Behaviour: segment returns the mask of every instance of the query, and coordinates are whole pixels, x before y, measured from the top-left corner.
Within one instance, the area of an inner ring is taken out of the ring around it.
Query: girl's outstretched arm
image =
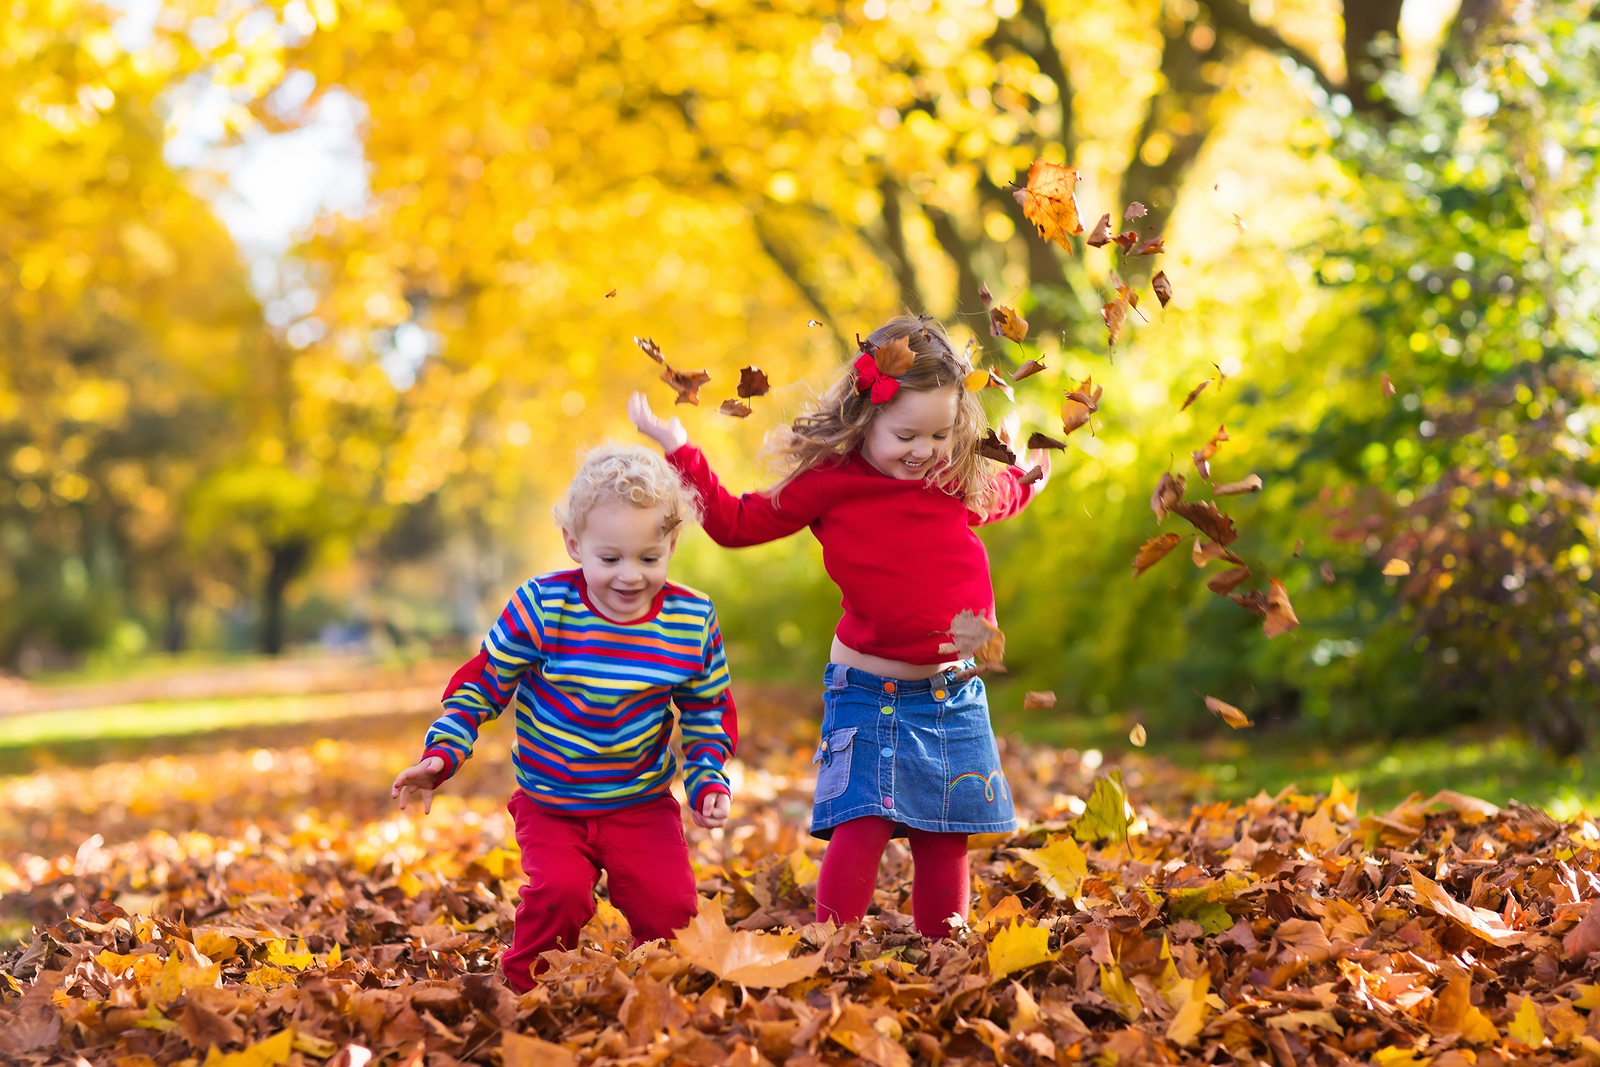
[[[823,498],[816,479],[808,475],[796,480],[783,490],[781,507],[765,494],[748,493],[735,497],[723,487],[701,451],[688,442],[687,434],[678,419],[667,421],[656,418],[643,394],[635,393],[628,403],[629,414],[640,431],[662,445],[669,461],[698,495],[703,512],[702,525],[710,537],[722,547],[741,547],[773,541],[801,530],[820,516]]]
[[[1018,514],[1043,490],[1050,478],[1051,464],[1049,452],[1043,449],[1035,449],[1022,456],[1017,465],[1007,467],[996,474],[994,482],[994,495],[986,512],[980,513],[969,510],[969,522],[973,525],[983,525],[1002,521]],[[1020,420],[1015,411],[1006,415],[997,431],[1002,440],[1013,446],[1020,435]],[[1022,485],[1021,478],[1036,465],[1041,469],[1041,478],[1030,485]]]

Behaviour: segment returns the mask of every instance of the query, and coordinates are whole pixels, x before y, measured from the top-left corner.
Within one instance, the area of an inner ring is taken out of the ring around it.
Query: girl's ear
[[[581,565],[582,561],[580,551],[580,547],[578,539],[572,531],[563,526],[562,531],[566,550],[572,561]]]

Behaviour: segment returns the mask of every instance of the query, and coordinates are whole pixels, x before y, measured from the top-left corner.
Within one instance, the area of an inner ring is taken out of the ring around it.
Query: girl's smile
[[[950,455],[960,396],[958,385],[929,391],[902,390],[877,414],[862,440],[861,453],[868,463],[884,474],[900,480],[919,480]]]

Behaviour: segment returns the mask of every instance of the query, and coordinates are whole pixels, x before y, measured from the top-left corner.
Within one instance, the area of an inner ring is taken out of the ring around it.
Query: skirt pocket
[[[853,743],[858,728],[850,727],[835,730],[825,737],[819,746],[813,762],[819,764],[814,801],[820,803],[837,798],[847,791],[850,779]]]

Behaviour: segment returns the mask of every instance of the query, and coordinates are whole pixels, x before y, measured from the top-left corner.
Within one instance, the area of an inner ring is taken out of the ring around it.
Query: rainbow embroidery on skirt
[[[964,779],[974,779],[984,783],[985,799],[992,804],[996,798],[995,786],[998,781],[1002,787],[1006,785],[1001,771],[997,770],[986,775],[974,772],[969,772],[961,775],[952,780],[950,786],[951,790]]]

